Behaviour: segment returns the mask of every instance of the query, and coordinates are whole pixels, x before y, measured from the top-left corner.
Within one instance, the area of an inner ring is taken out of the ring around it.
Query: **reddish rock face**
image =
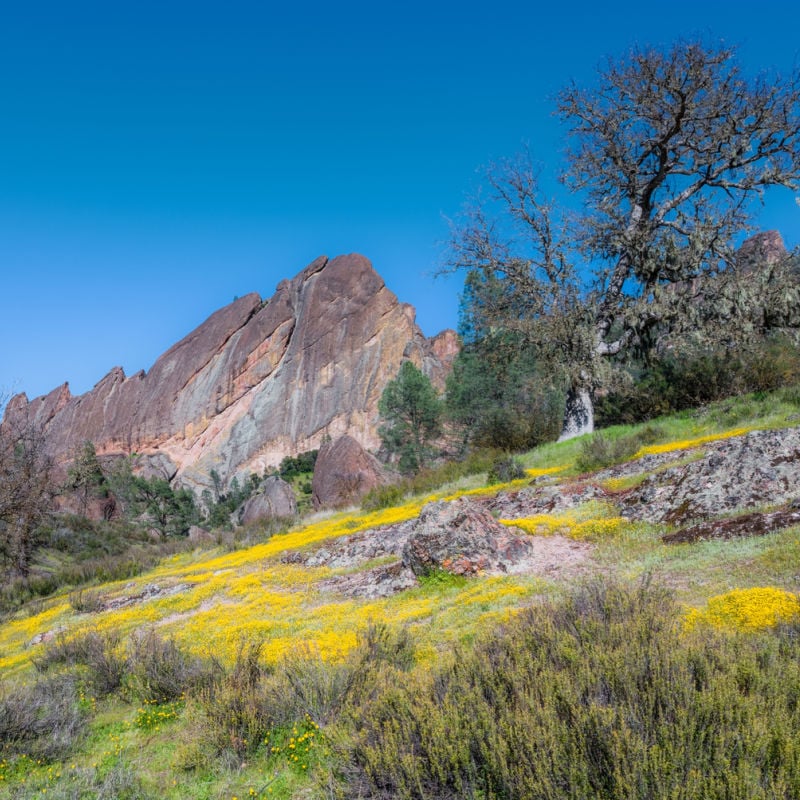
[[[283,457],[318,448],[325,439],[348,434],[367,449],[379,446],[377,402],[387,382],[395,377],[403,360],[409,358],[441,386],[452,359],[453,333],[427,340],[414,322],[414,309],[399,302],[365,257],[353,254],[335,258],[319,257],[293,279],[282,282],[267,302],[252,293],[217,311],[199,327],[163,354],[148,372],[126,377],[121,368],[114,368],[89,393],[73,398],[66,384],[30,402],[20,394],[9,403],[5,416],[24,415],[43,427],[51,454],[62,461],[87,439],[94,442],[98,455],[139,453],[141,462],[156,456],[161,470],[171,472],[182,482],[198,489],[212,485],[208,474],[213,468],[224,480],[277,465]]]
[[[742,268],[747,269],[753,266],[764,263],[776,263],[787,256],[787,251],[780,233],[776,229],[755,234],[743,242],[736,254],[737,263]]]
[[[332,442],[325,443],[320,450],[316,461],[312,484],[312,501],[315,509],[340,507],[357,502],[369,491],[385,482],[385,478],[382,467],[375,457],[370,454],[351,436],[345,435]]]

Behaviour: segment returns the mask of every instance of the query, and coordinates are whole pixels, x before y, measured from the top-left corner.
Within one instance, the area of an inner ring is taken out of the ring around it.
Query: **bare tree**
[[[6,420],[0,426],[0,555],[11,572],[24,578],[28,577],[32,558],[36,545],[36,530],[50,509],[55,488],[52,479],[52,462],[45,449],[43,436],[32,422],[17,420],[13,423]]]
[[[716,316],[710,291],[724,283],[705,280],[732,269],[734,238],[748,228],[753,204],[769,186],[796,188],[800,172],[800,71],[785,80],[765,74],[751,80],[742,75],[734,48],[691,42],[678,42],[669,50],[635,49],[618,62],[610,59],[592,88],[566,87],[557,98],[557,114],[569,129],[568,162],[561,178],[580,208],[566,212],[541,199],[536,172],[526,157],[490,170],[491,198],[468,213],[465,224],[456,229],[449,268],[466,268],[489,321],[524,329],[545,362],[557,364],[569,387],[562,439],[593,430],[592,390],[604,380],[610,358],[667,330],[693,327]],[[686,299],[701,285],[706,302],[693,305]],[[758,299],[750,292],[741,305],[746,308]],[[791,304],[781,286],[782,303]]]

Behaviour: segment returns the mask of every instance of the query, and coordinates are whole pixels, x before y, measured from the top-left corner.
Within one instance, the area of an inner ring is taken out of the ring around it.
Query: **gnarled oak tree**
[[[593,87],[568,86],[557,98],[557,114],[569,129],[567,163],[561,179],[577,202],[574,210],[563,210],[541,199],[536,171],[527,157],[507,162],[490,171],[491,200],[474,208],[455,232],[449,268],[466,268],[470,295],[489,326],[502,325],[524,331],[537,348],[539,360],[569,381],[562,439],[593,429],[591,391],[604,380],[608,358],[669,332],[729,325],[764,298],[751,287],[767,279],[786,308],[797,307],[796,289],[774,270],[768,277],[736,282],[733,241],[749,225],[752,203],[770,186],[796,188],[800,172],[800,71],[785,80],[768,73],[749,80],[742,72],[734,48],[679,41],[670,50],[636,49],[618,61],[609,60]]]

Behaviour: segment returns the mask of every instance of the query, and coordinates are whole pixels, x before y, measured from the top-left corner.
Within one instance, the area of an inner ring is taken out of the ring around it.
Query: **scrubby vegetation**
[[[240,549],[178,550],[149,572],[121,575],[89,587],[66,589],[9,614],[0,630],[0,732],[0,798],[55,797],[207,798],[288,797],[528,798],[573,797],[791,797],[800,790],[794,741],[799,685],[796,578],[800,564],[796,528],[738,543],[706,542],[664,548],[663,527],[630,522],[611,505],[591,501],[572,511],[502,521],[533,536],[560,534],[593,546],[592,569],[606,575],[602,581],[515,576],[466,578],[435,571],[414,589],[374,601],[331,595],[324,582],[349,570],[293,565],[291,554],[359,531],[414,518],[429,500],[496,494],[536,480],[568,484],[590,471],[651,453],[686,458],[703,446],[760,427],[796,424],[796,391],[788,389],[725,400],[636,427],[615,427],[594,438],[545,445],[514,458],[489,450],[417,475],[358,510],[307,519],[292,530]],[[47,535],[65,547],[100,548],[100,528],[66,517],[75,530]]]

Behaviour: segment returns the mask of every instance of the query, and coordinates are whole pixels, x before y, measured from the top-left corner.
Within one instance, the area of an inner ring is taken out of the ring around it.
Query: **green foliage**
[[[261,480],[255,473],[251,473],[241,487],[237,477],[233,477],[228,491],[223,491],[222,482],[216,470],[211,470],[210,475],[214,488],[213,496],[207,489],[202,492],[202,499],[207,511],[206,523],[212,528],[228,530],[232,527],[231,520],[231,514],[252,496],[258,487]]]
[[[107,497],[109,492],[107,479],[98,460],[94,444],[87,439],[75,454],[67,472],[66,488],[76,493],[80,500],[80,507],[81,513],[85,513],[90,497]]]
[[[475,297],[474,293],[463,298],[461,332],[467,343],[457,356],[446,386],[446,413],[459,434],[462,447],[474,446],[512,451],[521,451],[558,437],[563,411],[564,394],[553,388],[537,368],[531,347],[527,347],[522,337],[506,330],[493,330],[486,319],[485,331],[474,319],[483,311],[480,307],[468,308],[467,303]],[[463,321],[469,315],[471,322]]]
[[[430,381],[412,362],[407,361],[402,364],[397,378],[387,384],[379,402],[379,410],[382,422],[379,432],[384,445],[391,454],[399,456],[399,469],[405,473],[416,473],[435,453],[432,443],[441,433],[441,426],[443,406]]]
[[[425,574],[419,577],[419,582],[420,586],[438,589],[445,589],[455,587],[463,587],[468,581],[467,577],[453,573],[443,569],[431,569]]]
[[[115,495],[121,502],[125,516],[131,520],[144,519],[164,537],[187,535],[190,527],[200,521],[201,517],[192,492],[187,487],[173,488],[169,481],[164,478],[153,476],[148,478],[133,474],[131,459],[118,459],[108,477],[109,486]]]
[[[596,433],[581,443],[581,452],[576,462],[577,468],[582,471],[590,471],[618,464],[632,457],[640,447],[640,441],[636,435],[625,436],[615,439],[611,439],[602,433]]]
[[[362,501],[362,509],[368,511],[391,507],[400,503],[404,497],[431,492],[447,484],[468,476],[487,472],[498,455],[495,450],[473,449],[462,458],[447,461],[432,467],[424,468],[414,475],[408,476],[394,484],[377,487],[366,494]]]
[[[282,479],[289,481],[304,474],[313,473],[318,453],[318,450],[312,450],[301,453],[294,457],[288,456],[283,459],[278,469],[278,473]]]
[[[793,337],[783,334],[773,334],[753,340],[749,347],[730,351],[724,349],[679,353],[656,359],[644,367],[634,368],[631,380],[620,384],[597,400],[597,422],[603,426],[639,422],[668,413],[698,406],[738,394],[767,391],[800,383],[800,347]]]
[[[516,459],[510,456],[506,455],[494,460],[488,473],[487,477],[487,481],[490,485],[507,482],[525,477],[525,472],[521,463]]]
[[[397,484],[392,484],[388,485],[380,485],[372,489],[366,494],[362,500],[361,505],[362,510],[367,511],[373,511],[392,507],[400,504],[405,494],[403,487]]]
[[[353,710],[352,738],[340,748],[351,760],[349,792],[403,798],[526,798],[692,797],[746,799],[796,796],[800,790],[800,748],[795,735],[800,719],[797,691],[800,686],[800,642],[788,632],[735,637],[706,632],[689,635],[681,630],[678,610],[667,592],[645,585],[633,590],[596,583],[578,591],[562,603],[526,610],[497,632],[482,638],[472,650],[458,651],[450,664],[399,682],[393,674],[381,676],[367,702]]]
[[[581,451],[576,461],[577,468],[582,471],[591,471],[621,463],[629,459],[642,447],[657,442],[661,437],[661,432],[656,425],[647,425],[634,432],[613,438],[602,432],[595,433],[581,442]]]

